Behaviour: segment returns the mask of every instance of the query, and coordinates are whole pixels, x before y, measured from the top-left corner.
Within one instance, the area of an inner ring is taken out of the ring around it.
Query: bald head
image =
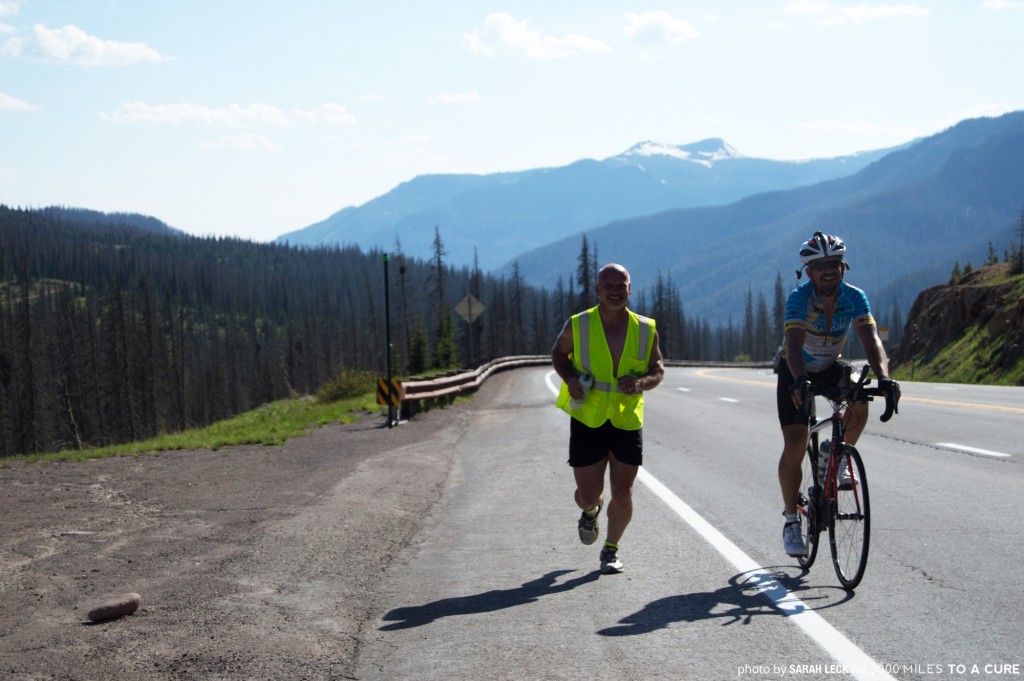
[[[631,285],[628,271],[621,265],[613,263],[606,265],[599,271],[595,288],[600,305],[607,310],[625,310],[631,293]]]
[[[598,282],[609,273],[613,272],[623,275],[627,284],[630,283],[630,275],[624,266],[616,263],[609,263],[602,267],[598,274]]]

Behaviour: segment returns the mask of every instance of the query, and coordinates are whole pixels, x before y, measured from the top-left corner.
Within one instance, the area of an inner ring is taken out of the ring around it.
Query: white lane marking
[[[936,444],[936,446],[969,452],[981,455],[1002,458],[1008,458],[1012,456],[1011,454],[1004,453],[957,444],[955,443],[945,443],[941,442]]]
[[[690,389],[688,388],[681,387],[676,389],[679,391],[682,392],[690,392]]]
[[[722,401],[729,403],[737,403],[740,401],[732,398],[720,397],[719,400]]]
[[[810,638],[816,642],[855,678],[862,681],[897,681],[874,660],[783,586],[766,570],[761,567],[663,484],[641,466],[637,478],[708,542],[737,569],[759,583],[759,591],[772,600],[778,609],[795,622]],[[544,377],[550,390],[557,395],[558,389],[552,379],[556,372],[550,372]]]
[[[645,469],[641,468],[637,478],[660,498],[737,569],[758,584],[758,591],[772,600],[778,609],[791,619],[813,640],[838,662],[845,672],[860,680],[895,680],[881,665],[854,644],[773,577],[770,572],[760,566]]]

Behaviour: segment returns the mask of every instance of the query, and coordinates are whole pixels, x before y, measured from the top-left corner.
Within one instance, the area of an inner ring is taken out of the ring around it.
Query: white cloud
[[[937,128],[940,130],[946,129],[964,120],[976,118],[993,117],[998,117],[1011,112],[1021,110],[1024,106],[1020,105],[1015,106],[1004,103],[997,103],[992,102],[978,104],[961,111],[950,114],[938,122]]]
[[[863,24],[870,20],[907,17],[928,17],[929,9],[916,4],[875,4],[843,5],[827,0],[795,0],[786,4],[783,9],[785,14],[806,15],[820,17],[823,23],[828,25],[849,24],[847,23]]]
[[[296,120],[311,123],[321,123],[333,125],[343,125],[352,124],[356,122],[355,118],[344,106],[330,103],[325,103],[316,109],[310,110],[293,109],[289,115]]]
[[[38,110],[39,107],[32,105],[0,92],[0,111],[31,111]]]
[[[642,14],[629,14],[625,16],[626,24],[622,31],[632,39],[642,43],[662,43],[672,45],[698,38],[700,33],[686,21],[680,20],[663,11],[656,11]]]
[[[13,37],[8,39],[5,43],[0,44],[0,55],[16,57],[21,53],[23,46],[23,41],[17,37]],[[0,28],[2,28],[4,24],[0,24]],[[0,34],[4,31],[0,30]]]
[[[787,14],[822,14],[829,11],[832,3],[828,0],[795,0],[786,4],[782,11]]]
[[[465,46],[472,52],[486,56],[494,56],[505,51],[520,54],[532,59],[548,59],[565,57],[585,53],[611,52],[611,48],[603,42],[594,38],[573,34],[568,34],[562,37],[544,35],[539,31],[530,27],[528,21],[520,21],[506,13],[494,13],[486,17],[482,26],[464,36]]]
[[[248,151],[279,152],[280,148],[268,138],[257,134],[242,134],[225,136],[213,141],[199,143],[199,148],[215,151]]]
[[[386,144],[390,147],[394,147],[408,145],[419,145],[429,143],[433,141],[430,136],[416,133],[408,133],[395,138]]]
[[[895,125],[886,125],[860,120],[826,120],[805,122],[792,126],[798,131],[812,133],[823,133],[829,135],[845,135],[868,138],[873,138],[868,143],[874,144],[886,142],[878,140],[894,139],[901,142],[938,133],[968,119],[988,117],[998,117],[1011,112],[1021,110],[1022,106],[994,102],[975,105],[967,109],[951,113],[941,119],[933,121],[930,125],[923,125],[918,127]]]
[[[355,123],[355,117],[342,106],[328,103],[314,110],[295,109],[286,111],[272,105],[255,104],[244,107],[235,103],[218,109],[196,104],[184,103],[165,105],[153,105],[142,102],[124,103],[112,113],[99,113],[102,120],[123,124],[190,125],[233,127],[252,125],[286,126],[298,123],[320,123],[338,125]]]
[[[813,132],[838,133],[860,135],[869,135],[876,136],[881,135],[905,138],[911,138],[919,135],[919,132],[907,126],[887,126],[860,120],[826,120],[801,123],[794,126],[797,130]]]
[[[19,46],[26,54],[41,59],[85,66],[115,66],[166,61],[170,59],[144,43],[106,40],[89,35],[75,25],[68,25],[58,29],[50,29],[38,23],[34,28],[33,37]]]
[[[456,94],[444,93],[438,95],[429,101],[433,102],[448,104],[471,104],[483,102],[487,100],[474,90],[469,92]]]
[[[18,14],[19,8],[19,3],[11,0],[0,0],[0,16],[9,16]]]

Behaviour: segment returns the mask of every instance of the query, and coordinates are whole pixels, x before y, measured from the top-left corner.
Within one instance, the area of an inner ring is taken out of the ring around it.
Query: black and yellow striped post
[[[388,406],[392,408],[400,407],[404,392],[401,382],[399,381],[382,377],[378,379],[377,388],[377,403],[384,406]]]

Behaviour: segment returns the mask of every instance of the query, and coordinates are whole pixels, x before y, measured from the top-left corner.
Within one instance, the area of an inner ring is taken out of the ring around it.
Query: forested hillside
[[[144,230],[112,218],[112,224],[49,218],[47,213],[0,208],[0,455],[109,444],[210,423],[276,399],[312,393],[342,367],[385,371],[384,267],[382,254],[341,248],[307,250],[228,239],[196,238]],[[393,326],[397,370],[457,365],[460,357],[448,298],[466,293],[471,273],[398,259],[392,276]],[[479,322],[477,356],[533,351],[550,342],[552,322],[540,319],[541,334],[527,336],[504,324],[486,325],[486,317]],[[532,311],[539,294],[523,289],[509,296],[504,283],[476,276],[477,296],[494,300],[492,319],[503,319],[506,301]]]
[[[428,262],[354,248],[307,249],[221,238],[197,238],[113,215],[101,220],[95,212],[17,210],[0,205],[0,456],[115,444],[211,423],[278,399],[313,394],[328,380],[349,368],[385,374],[389,315],[394,375],[408,377],[433,368],[459,368],[503,356],[546,353],[568,315],[594,304],[592,290],[599,262],[583,238],[572,279],[550,291],[527,287],[515,269],[509,277],[493,277],[476,269],[447,267],[441,232],[435,229],[434,258]],[[672,359],[769,359],[778,338],[783,290],[779,280],[771,303],[748,291],[742,318],[718,328],[688,316],[673,281],[660,278],[646,290],[635,289],[631,308],[656,318],[665,356]],[[468,292],[486,306],[472,332],[452,310]],[[391,315],[384,309],[386,279]]]

